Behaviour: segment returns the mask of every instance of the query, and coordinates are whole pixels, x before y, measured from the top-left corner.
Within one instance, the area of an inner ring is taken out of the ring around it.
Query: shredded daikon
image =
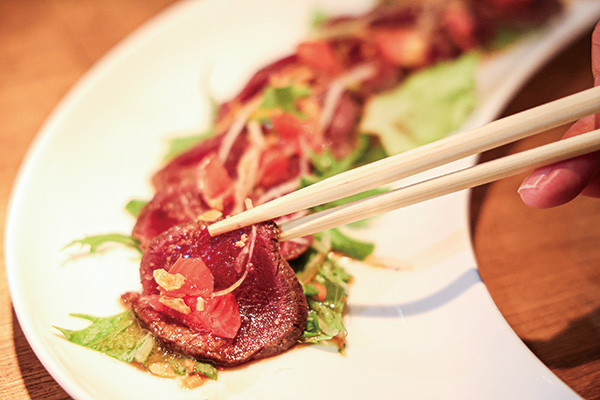
[[[273,187],[266,192],[258,199],[257,204],[262,204],[266,202],[282,196],[295,190],[300,187],[300,178],[296,177],[288,181],[274,187]]]
[[[249,139],[250,144],[240,159],[237,166],[238,177],[235,183],[234,197],[235,201],[232,213],[234,214],[242,211],[245,201],[254,188],[258,175],[260,156],[265,146],[265,142],[260,124],[256,121],[249,121],[247,126]]]
[[[232,214],[240,213],[244,207],[245,200],[251,192],[255,185],[256,179],[258,172],[260,156],[260,150],[254,146],[250,146],[240,159],[237,169],[238,173],[238,178],[235,183],[235,188],[234,192],[235,200],[234,207]]]
[[[218,159],[224,164],[228,156],[235,141],[243,130],[244,127],[250,116],[258,107],[260,103],[260,98],[258,98],[250,101],[241,108],[236,118],[224,136],[218,152]]]
[[[214,292],[211,295],[212,298],[225,295],[232,292],[234,290],[241,285],[241,284],[245,279],[248,273],[248,269],[246,269],[243,274],[238,281],[237,281],[229,287],[225,289],[220,291]]]
[[[330,124],[336,109],[344,91],[346,86],[342,81],[338,80],[334,80],[330,85],[327,91],[324,102],[322,112],[320,116],[319,122],[320,130],[324,131],[328,128]]]
[[[313,279],[318,272],[322,263],[327,256],[327,254],[318,252],[312,259],[305,267],[303,271],[299,274],[298,278],[302,283],[307,284]]]
[[[255,120],[249,120],[247,126],[249,139],[252,144],[262,149],[265,145],[265,140],[260,123]]]
[[[375,72],[375,67],[371,64],[363,64],[354,68],[332,81],[326,93],[323,107],[319,122],[320,128],[323,132],[329,127],[344,91],[349,87],[372,77]]]
[[[196,306],[197,311],[204,311],[205,305],[205,301],[203,297],[197,297],[197,301]]]
[[[240,252],[236,258],[234,262],[234,270],[237,272],[241,272],[243,268],[242,267],[242,263],[247,270],[247,266],[251,259],[253,254],[255,239],[256,241],[256,226],[253,225],[252,227],[250,239],[249,240],[250,244],[248,247],[248,241],[244,237],[244,248]]]
[[[148,333],[142,340],[144,340],[140,346],[137,350],[134,357],[135,361],[136,361],[142,364],[146,362],[147,359],[155,345],[155,340],[152,334]]]

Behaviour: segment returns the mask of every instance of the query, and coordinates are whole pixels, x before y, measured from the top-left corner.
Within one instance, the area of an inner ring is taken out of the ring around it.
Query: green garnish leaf
[[[65,248],[78,244],[85,246],[89,246],[89,252],[94,253],[98,252],[101,245],[112,242],[122,244],[128,247],[135,249],[142,254],[139,241],[131,236],[117,233],[112,233],[110,234],[104,234],[88,236],[81,239],[77,239],[66,245]]]
[[[204,375],[210,379],[215,380],[217,380],[218,372],[218,370],[213,365],[209,363],[196,361],[195,364],[195,371]]]
[[[361,132],[377,135],[386,152],[391,155],[437,140],[459,129],[476,106],[476,91],[475,72],[480,60],[476,53],[469,53],[455,60],[443,62],[413,74],[396,88],[373,97],[367,103],[359,128]]]
[[[301,187],[305,187],[368,162],[374,161],[379,157],[385,156],[381,146],[376,146],[378,150],[369,153],[371,147],[370,144],[374,140],[368,135],[359,135],[356,145],[352,152],[345,157],[339,160],[327,149],[319,154],[315,153],[311,154],[311,159],[314,170],[313,174],[301,177]],[[387,189],[381,188],[370,190],[322,205],[312,208],[312,211],[321,211],[335,206],[344,204],[387,191]],[[360,221],[352,224],[358,226]]]
[[[313,174],[301,177],[301,187],[305,187],[360,165],[369,147],[370,140],[369,135],[359,135],[356,145],[352,152],[345,157],[339,160],[326,148],[321,154],[311,153],[311,160],[314,170]]]
[[[134,217],[137,218],[139,215],[144,206],[149,202],[146,200],[133,199],[128,202],[125,207],[126,211]]]
[[[212,129],[194,136],[177,137],[170,139],[168,148],[167,152],[164,157],[164,161],[170,160],[189,149],[198,143],[210,137],[214,134],[214,130]]]
[[[347,284],[352,277],[330,257],[325,257],[317,273],[311,282],[315,282],[325,287],[326,293],[324,301],[319,301],[312,296],[318,294],[318,292],[312,283],[305,284],[304,287],[307,292],[307,300],[309,307],[309,311],[301,341],[311,343],[316,343],[329,340],[337,336],[346,336],[346,329],[343,323],[343,311],[347,301],[348,295]],[[296,273],[301,275],[303,271],[301,270]]]
[[[319,322],[317,311],[311,308],[309,302],[309,309],[305,326],[305,329],[301,337],[303,342],[313,343],[317,343],[322,341],[329,340],[332,338],[330,335],[326,335],[320,327]]]
[[[359,166],[367,164],[384,158],[388,156],[383,147],[377,139],[377,137],[370,135],[362,135],[369,138],[365,151],[360,154],[355,161],[353,166]]]
[[[350,169],[356,166],[358,161],[368,149],[370,140],[368,135],[359,135],[356,145],[351,153],[339,160],[335,158],[329,149],[325,149],[322,153],[318,154],[315,153],[311,154],[311,161],[315,171],[315,176],[319,181]]]
[[[329,236],[332,249],[340,252],[354,259],[363,260],[372,253],[375,247],[373,243],[361,241],[350,237],[341,232],[339,228],[334,228],[328,231]]]
[[[311,18],[310,26],[314,29],[320,28],[322,26],[330,19],[330,16],[323,11],[318,9],[317,9],[313,11]]]
[[[315,312],[318,331],[309,332],[306,336],[303,334],[302,338],[307,338],[309,342],[314,342],[318,341],[329,340],[341,333],[346,331],[342,318],[342,313],[334,309],[330,308],[330,305],[324,302],[320,302],[312,300],[308,300],[310,310]]]
[[[70,342],[92,349],[127,363],[136,362],[152,372],[151,365],[155,363],[163,364],[168,363],[175,374],[180,376],[196,372],[200,373],[216,381],[218,372],[216,368],[209,363],[199,362],[188,356],[181,355],[164,348],[156,341],[151,333],[141,327],[131,311],[129,310],[115,315],[106,317],[97,317],[84,314],[71,314],[72,316],[85,319],[92,323],[87,327],[79,330],[73,330],[56,327]]]
[[[169,357],[167,357],[169,364],[173,370],[177,375],[185,375],[191,372],[189,365],[190,358],[188,357],[177,354],[173,354]],[[195,372],[195,363],[193,369]]]
[[[303,292],[305,296],[316,295],[319,293],[315,286],[311,283],[305,284],[301,282],[300,282],[303,289]]]
[[[301,117],[303,116],[296,106],[296,101],[301,98],[309,96],[311,92],[310,88],[306,86],[293,85],[289,85],[284,87],[276,87],[270,86],[266,88],[263,97],[263,101],[260,108],[267,109],[281,109],[286,112]]]
[[[332,292],[328,293],[328,300],[334,302],[337,307],[341,306],[345,303],[347,294],[347,283],[351,281],[352,276],[332,258],[328,258],[320,272],[321,276],[332,284],[335,284],[337,287],[335,292],[336,296],[330,299],[329,296]]]
[[[109,317],[96,317],[84,314],[71,314],[72,316],[85,319],[91,321],[91,325],[86,328],[79,330],[72,330],[56,327],[68,340],[79,345],[93,349],[125,362],[131,362],[135,360],[137,352],[147,343],[148,332],[140,328],[137,321],[129,309],[125,312]],[[147,358],[148,351],[144,349]]]

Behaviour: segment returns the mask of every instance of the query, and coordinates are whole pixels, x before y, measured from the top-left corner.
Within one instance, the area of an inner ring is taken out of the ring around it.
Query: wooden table
[[[516,332],[541,360],[569,385],[587,399],[600,399],[600,201],[583,198],[553,210],[531,210],[521,203],[516,193],[521,177],[501,181],[473,191],[471,212],[473,241],[482,277],[502,313]],[[0,5],[0,225],[4,226],[8,199],[15,175],[26,150],[44,120],[71,86],[106,52],[134,29],[169,5],[173,0],[110,0],[83,2],[75,0],[3,0]],[[26,341],[12,309],[7,287],[4,268],[0,268],[0,399],[63,399],[69,397],[49,375],[34,354]],[[589,59],[589,39],[587,35],[577,41],[542,70],[523,89],[506,110],[510,114],[589,87],[591,83]],[[485,160],[555,140],[565,129],[556,129],[513,146],[509,146],[484,154]]]

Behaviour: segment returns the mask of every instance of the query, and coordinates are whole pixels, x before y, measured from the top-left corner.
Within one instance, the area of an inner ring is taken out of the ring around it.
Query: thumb
[[[598,22],[592,34],[591,43],[591,50],[592,72],[594,79],[594,86],[600,86],[600,22]],[[598,129],[600,128],[600,113],[595,115],[595,128]]]

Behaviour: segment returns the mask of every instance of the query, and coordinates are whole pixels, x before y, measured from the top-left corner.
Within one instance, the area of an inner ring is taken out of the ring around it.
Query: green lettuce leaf
[[[128,213],[134,217],[137,218],[139,215],[144,206],[149,202],[145,200],[133,199],[135,200],[131,200],[126,204],[125,208]]]
[[[212,364],[198,361],[190,357],[181,355],[164,349],[157,343],[150,332],[141,328],[132,312],[128,310],[115,315],[106,317],[97,317],[84,314],[72,314],[72,316],[82,318],[92,322],[88,327],[78,330],[73,330],[56,327],[68,340],[74,343],[97,351],[127,363],[136,362],[145,367],[155,362],[168,363],[176,375],[184,375],[195,372],[200,373],[213,380],[217,380],[217,370]]]
[[[331,248],[336,251],[340,252],[352,258],[359,260],[363,260],[372,253],[375,247],[373,243],[358,240],[354,238],[350,237],[343,233],[338,228],[334,228],[327,231],[329,237]]]
[[[93,322],[88,327],[80,330],[72,330],[56,327],[68,340],[79,345],[93,349],[125,362],[133,362],[136,358],[136,354],[141,347],[145,344],[149,334],[148,331],[141,329],[131,311],[128,310],[124,312],[110,317],[96,317],[84,314],[71,314],[72,316],[85,319]]]
[[[333,339],[334,337],[345,336],[347,332],[343,322],[343,313],[348,297],[348,291],[347,284],[352,277],[330,257],[326,257],[320,267],[318,272],[311,282],[304,285],[309,307],[308,317],[305,325],[305,329],[302,335],[301,342],[310,343],[316,343]],[[320,301],[315,296],[318,292],[312,282],[317,282],[325,287],[327,292],[324,300]],[[296,272],[300,275],[301,271]]]
[[[437,140],[457,130],[466,120],[476,105],[476,90],[475,73],[480,59],[476,53],[469,53],[455,60],[443,62],[413,74],[396,88],[373,97],[367,102],[364,114],[359,126],[361,132],[377,135],[386,152],[391,155]]]
[[[98,252],[101,245],[112,242],[121,244],[134,249],[141,253],[140,244],[139,240],[136,239],[131,236],[117,233],[112,233],[110,234],[103,234],[88,236],[81,239],[77,239],[66,245],[65,248],[78,244],[85,246],[89,246],[89,252],[94,253]]]
[[[303,292],[305,296],[316,295],[319,293],[315,286],[311,283],[303,284],[305,283],[300,282],[303,289]]]
[[[368,162],[375,161],[375,157],[385,155],[379,150],[372,152],[371,139],[368,135],[359,135],[357,144],[351,153],[339,160],[334,157],[328,149],[324,150],[321,154],[312,154],[311,159],[314,169],[313,174],[305,176],[301,178],[301,187],[305,187]],[[320,211],[375,195],[387,191],[385,188],[377,188],[343,198],[321,205],[313,207],[312,211]],[[378,145],[373,147],[381,149]]]
[[[211,127],[209,130],[199,134],[190,136],[178,137],[170,139],[167,151],[164,157],[164,161],[168,161],[172,159],[178,155],[188,150],[195,145],[208,138],[214,135],[214,131]]]
[[[299,99],[310,95],[311,91],[309,87],[296,85],[289,85],[284,87],[276,87],[270,86],[266,88],[263,97],[263,101],[260,108],[265,109],[281,109],[286,112],[303,118],[303,116],[296,106],[296,101]]]
[[[329,15],[322,10],[318,9],[315,9],[312,13],[311,18],[310,25],[312,29],[317,29],[321,27],[327,22],[330,17],[330,15]]]
[[[332,176],[348,170],[357,166],[362,160],[370,146],[370,139],[368,135],[359,135],[357,143],[352,152],[343,158],[338,160],[327,148],[321,154],[311,153],[311,160],[314,170],[313,174],[308,176],[303,177],[302,187],[307,186]]]

